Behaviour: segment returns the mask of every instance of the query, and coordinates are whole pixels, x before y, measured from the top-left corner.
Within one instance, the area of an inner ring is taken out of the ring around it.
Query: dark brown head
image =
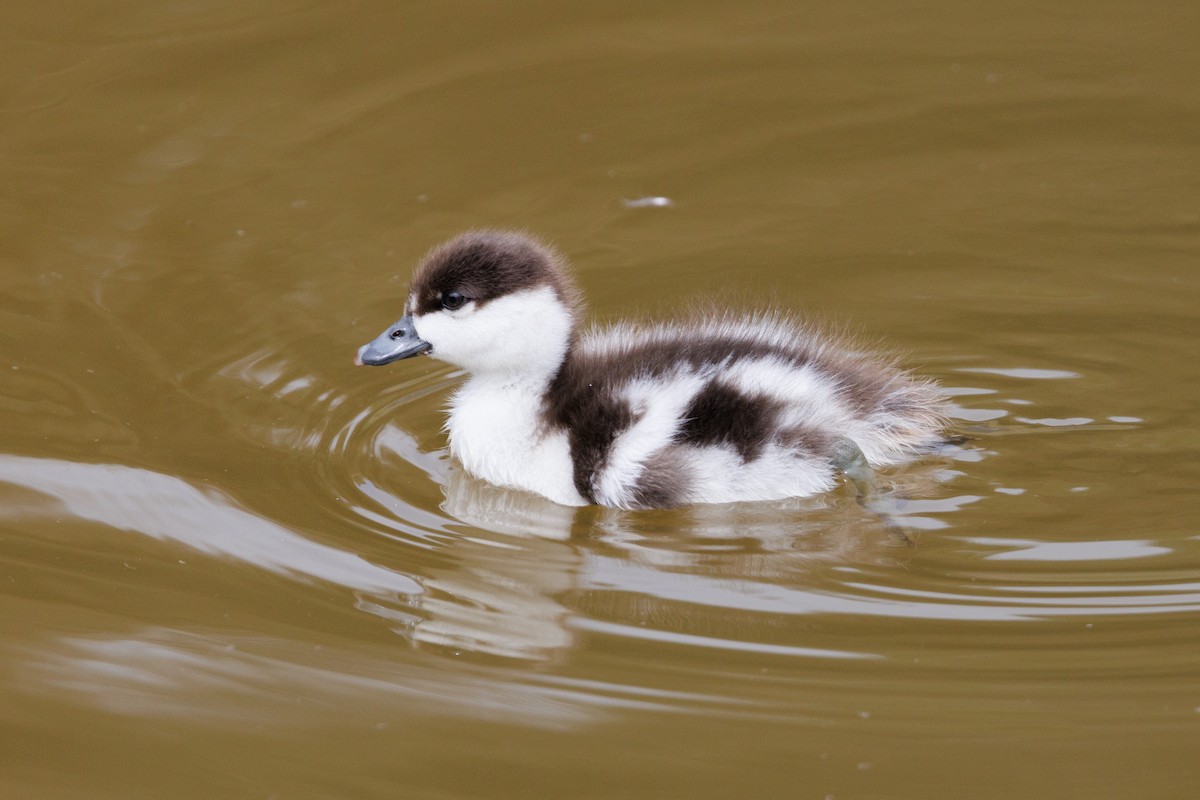
[[[497,298],[542,286],[549,286],[564,305],[573,310],[578,304],[578,291],[567,272],[564,259],[552,248],[525,234],[507,231],[480,230],[464,233],[430,251],[414,271],[406,311],[411,314],[429,314],[458,302],[484,304]]]

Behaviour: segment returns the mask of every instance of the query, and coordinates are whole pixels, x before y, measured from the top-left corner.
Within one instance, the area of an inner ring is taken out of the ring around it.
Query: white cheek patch
[[[437,311],[413,316],[414,327],[418,335],[433,347],[430,355],[475,373],[506,371],[527,372],[532,375],[540,375],[557,368],[564,356],[573,321],[570,312],[548,285],[516,292],[485,302],[473,302],[456,311]]]

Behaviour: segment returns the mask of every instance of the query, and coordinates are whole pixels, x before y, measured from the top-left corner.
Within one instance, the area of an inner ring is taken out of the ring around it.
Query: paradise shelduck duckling
[[[898,369],[892,361],[851,349],[780,312],[711,313],[682,320],[580,330],[581,297],[562,257],[552,248],[520,232],[478,231],[463,234],[432,250],[414,271],[402,318],[358,351],[357,363],[377,366],[424,353],[465,370],[468,377],[450,399],[447,425],[450,451],[470,473],[493,484],[533,492],[565,505],[595,504],[626,509],[676,507],[690,504],[777,500],[820,493],[834,488],[840,471],[860,482],[869,479],[871,466],[900,464],[942,444],[944,398],[935,385]]]

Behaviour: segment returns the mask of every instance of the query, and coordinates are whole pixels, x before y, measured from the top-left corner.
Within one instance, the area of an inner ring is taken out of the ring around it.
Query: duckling
[[[626,323],[580,331],[581,295],[561,255],[550,246],[522,233],[484,230],[465,233],[431,250],[415,269],[401,319],[359,350],[356,364],[377,365],[426,354],[463,369],[468,377],[450,399],[446,426],[451,454],[472,474],[492,484],[532,492],[569,507],[594,504],[625,509],[666,508],[692,504],[779,500],[829,491],[843,472],[860,485],[870,481],[871,466],[898,464],[929,451],[942,442],[944,398],[932,382],[914,378],[883,359],[849,349],[780,312],[720,313],[674,322]]]

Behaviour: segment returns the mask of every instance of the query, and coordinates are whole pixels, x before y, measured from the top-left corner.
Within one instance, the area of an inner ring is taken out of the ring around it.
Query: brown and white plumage
[[[942,440],[942,396],[931,383],[911,377],[886,360],[849,350],[781,313],[716,314],[679,322],[621,324],[580,333],[578,293],[559,255],[528,237],[512,233],[484,231],[465,234],[433,250],[415,271],[403,318],[359,352],[360,363],[379,364],[425,352],[468,370],[469,377],[451,399],[447,428],[452,452],[471,473],[495,484],[531,491],[568,505],[596,504],[624,508],[670,507],[684,504],[778,499],[824,492],[835,485],[837,460],[849,439],[872,465],[894,464],[916,456]]]

